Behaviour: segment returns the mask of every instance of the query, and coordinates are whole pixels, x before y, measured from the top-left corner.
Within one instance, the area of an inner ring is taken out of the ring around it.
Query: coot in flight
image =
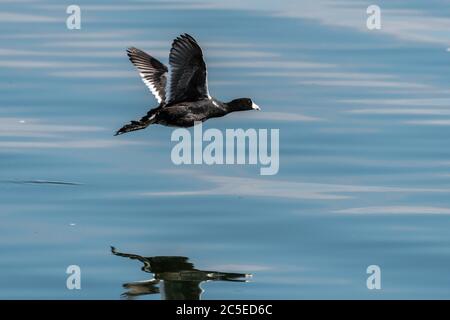
[[[166,99],[166,88],[168,68],[159,61],[146,53],[134,47],[128,49],[127,53],[131,62],[136,66],[143,81],[157,99],[159,106],[150,110],[147,114],[138,121],[132,121],[117,131],[116,135],[143,129],[154,123],[167,126],[182,127],[192,127],[196,121],[205,121],[210,118],[221,117],[231,112],[250,110],[261,110],[250,98],[241,98],[225,103],[214,98],[209,95],[207,79],[207,72],[201,48],[193,37],[187,34],[183,34],[174,40],[170,51],[169,62],[171,69],[170,98]]]

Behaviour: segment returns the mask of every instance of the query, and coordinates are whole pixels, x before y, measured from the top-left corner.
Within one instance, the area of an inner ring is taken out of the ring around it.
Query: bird
[[[208,89],[207,70],[201,47],[191,35],[185,33],[173,40],[169,56],[170,74],[170,86],[168,82],[168,67],[142,50],[132,47],[127,49],[128,58],[137,69],[142,80],[157,100],[158,106],[152,109],[139,120],[135,120],[125,125],[116,132],[116,136],[126,133],[147,128],[150,124],[159,124],[164,126],[188,128],[212,118],[222,117],[231,112],[251,110],[261,110],[250,98],[240,98],[227,102],[223,102],[211,96]],[[170,95],[166,94],[166,89],[170,91]]]
[[[143,265],[140,269],[147,273],[152,273],[154,277],[152,279],[127,283],[123,283],[123,287],[128,290],[121,295],[123,298],[132,299],[138,296],[150,294],[162,294],[163,298],[167,300],[200,300],[202,292],[201,282],[212,281],[247,282],[252,276],[251,274],[235,273],[230,273],[218,271],[199,270],[195,268],[193,263],[190,262],[188,257],[178,256],[158,256],[146,257],[135,254],[124,253],[117,251],[115,247],[111,247],[111,251],[113,255],[140,261]]]

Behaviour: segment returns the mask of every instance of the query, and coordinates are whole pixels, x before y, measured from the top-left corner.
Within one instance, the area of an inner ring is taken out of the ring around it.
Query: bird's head
[[[254,103],[250,98],[241,98],[237,99],[234,99],[226,104],[230,107],[231,111],[237,111],[256,110],[261,110],[259,106]]]

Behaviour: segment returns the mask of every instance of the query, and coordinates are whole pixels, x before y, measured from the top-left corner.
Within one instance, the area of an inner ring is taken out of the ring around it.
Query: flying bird
[[[261,109],[249,98],[239,98],[226,103],[210,96],[208,88],[207,69],[200,46],[194,38],[186,33],[178,37],[173,41],[169,57],[169,62],[171,69],[170,86],[167,85],[168,68],[158,60],[143,51],[133,47],[127,49],[127,53],[130,60],[136,67],[143,81],[155,97],[159,104],[156,108],[152,108],[144,117],[137,121],[132,121],[117,131],[115,135],[118,135],[133,131],[144,129],[152,124],[176,127],[191,127],[197,122],[202,122],[212,118],[222,117],[231,112]],[[166,89],[170,89],[170,96],[166,95]]]

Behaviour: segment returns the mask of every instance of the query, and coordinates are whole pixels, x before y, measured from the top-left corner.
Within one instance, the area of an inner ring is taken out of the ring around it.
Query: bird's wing
[[[163,298],[166,300],[200,300],[201,295],[203,291],[200,286],[201,281],[182,281],[166,280],[161,283],[160,287],[162,287],[161,290],[164,294]]]
[[[185,101],[193,101],[202,98],[209,97],[206,65],[203,58],[202,50],[194,38],[187,34],[185,34],[176,38],[173,42],[170,54],[169,61],[171,69],[170,99],[169,103]]]
[[[117,256],[125,257],[129,258],[133,260],[137,260],[143,263],[144,265],[144,267],[142,267],[143,271],[147,272],[151,272],[150,267],[150,261],[145,257],[139,256],[141,255],[122,253],[117,251],[116,248],[111,246],[111,253]]]
[[[143,81],[150,90],[160,104],[166,101],[166,90],[167,76],[168,68],[158,60],[152,57],[143,51],[133,47],[127,49],[127,53],[130,60],[137,68],[141,77]]]

